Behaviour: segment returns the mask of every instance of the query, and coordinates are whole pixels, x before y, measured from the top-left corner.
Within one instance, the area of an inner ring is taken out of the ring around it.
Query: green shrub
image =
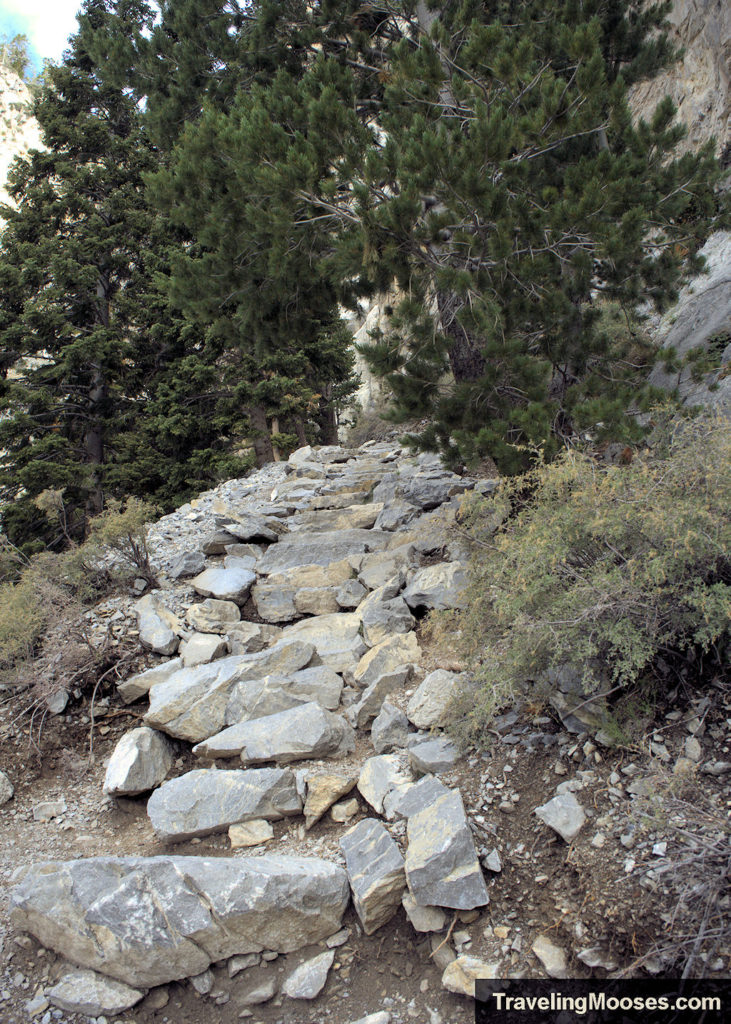
[[[462,512],[475,549],[468,609],[452,620],[481,685],[480,692],[462,712],[462,728],[476,736],[483,730],[491,713],[514,693],[544,679],[548,671],[569,664],[581,670],[585,692],[662,681],[674,659],[692,660],[697,667],[723,660],[731,619],[731,565],[729,558],[731,491],[731,444],[728,419],[710,415],[668,426],[656,436],[652,451],[634,457],[628,465],[607,465],[585,454],[570,452],[548,465],[540,463],[523,476],[503,480],[497,492],[488,499],[471,499]]]

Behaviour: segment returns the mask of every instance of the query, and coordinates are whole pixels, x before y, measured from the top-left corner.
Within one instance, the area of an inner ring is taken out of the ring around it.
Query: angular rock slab
[[[413,667],[405,664],[392,672],[380,676],[366,688],[359,702],[348,709],[347,716],[353,725],[362,729],[367,727],[372,720],[378,716],[386,698],[404,687],[410,677]]]
[[[489,900],[460,793],[455,790],[436,799],[432,805],[409,817],[407,825],[408,846],[405,861],[406,876],[411,894],[417,903],[426,906],[438,906],[467,911],[487,904]]]
[[[419,781],[388,793],[384,799],[384,811],[389,819],[407,819],[413,815],[430,807],[437,800],[451,791],[433,775],[425,775]]]
[[[250,569],[209,567],[191,581],[193,588],[204,597],[233,602],[239,605],[245,604],[257,575]]]
[[[327,615],[322,615],[307,619],[285,628],[283,638],[290,640],[295,639],[311,643],[323,663],[339,673],[355,670],[358,661],[367,650],[360,635],[361,622],[358,613],[335,613]]]
[[[143,672],[131,677],[118,685],[117,690],[125,704],[129,704],[146,696],[152,687],[165,681],[177,672],[183,667],[183,662],[179,657],[163,663]]]
[[[273,761],[284,764],[300,760],[342,755],[351,752],[355,745],[353,728],[343,718],[325,710],[312,701],[275,714],[251,720],[231,727],[197,745],[193,751],[197,756],[208,758],[239,756],[244,765]]]
[[[417,729],[430,729],[444,724],[447,709],[463,676],[446,670],[438,669],[428,674],[420,684],[409,701],[407,708],[407,716]]]
[[[356,786],[357,777],[340,774],[324,773],[307,777],[307,790],[304,808],[305,822],[305,827],[308,831],[340,798],[348,794]]]
[[[228,770],[200,769],[194,770],[164,784],[151,795],[147,807],[148,816],[156,833],[169,841],[181,841],[227,830],[230,825],[260,818],[275,820],[302,812],[302,802],[297,792],[295,777],[290,770],[271,768],[247,770]]]
[[[547,825],[560,835],[568,843],[572,842],[585,823],[586,817],[583,809],[576,798],[572,793],[562,793],[553,798],[545,804],[535,809],[534,813]]]
[[[64,975],[60,981],[46,992],[48,999],[51,1004],[69,1012],[95,1016],[103,1014],[119,1014],[135,1005],[144,997],[144,992],[89,970],[77,970]]]
[[[30,933],[42,944],[75,963],[123,981],[130,986],[148,988],[202,973],[209,965],[235,955],[268,950],[285,953],[322,941],[339,930],[350,897],[346,871],[321,859],[271,855],[251,858],[155,857],[96,858],[32,865],[11,895],[11,919],[16,929]]]
[[[252,679],[259,679],[271,674],[289,674],[305,667],[313,656],[314,646],[300,641],[280,641],[273,646],[255,654],[231,656],[210,664],[189,669],[184,668],[150,690],[150,707],[145,717],[145,723],[175,737],[196,743],[219,732],[226,723],[226,711],[232,692],[238,683]]]
[[[9,778],[4,771],[0,771],[0,806],[2,806],[14,797],[14,788]]]
[[[373,647],[365,653],[358,663],[354,675],[355,684],[362,689],[366,689],[380,677],[394,671],[405,664],[418,664],[421,656],[421,650],[415,633],[411,632],[404,634],[395,634]]]
[[[327,710],[335,710],[339,705],[343,687],[342,678],[331,669],[323,665],[297,671],[290,676],[272,675],[246,681],[235,685],[226,708],[225,717],[226,725],[233,725],[274,714],[310,702],[315,702]]]
[[[201,633],[226,633],[232,624],[239,622],[241,617],[238,605],[234,602],[209,598],[188,608],[186,614],[186,620],[192,629]]]
[[[366,934],[372,934],[392,917],[398,911],[406,885],[404,862],[398,847],[383,825],[374,819],[364,819],[346,833],[339,843],[346,860],[346,868],[353,896],[354,906]]]
[[[141,598],[135,603],[134,610],[138,620],[139,637],[142,645],[161,655],[173,655],[178,647],[181,628],[176,616],[166,607],[157,594],[148,594]]]
[[[465,591],[468,581],[463,565],[458,562],[449,562],[426,567],[417,572],[402,595],[405,602],[412,609],[423,607],[438,610],[443,610],[466,607]]]
[[[396,749],[402,748],[406,746],[408,734],[408,720],[402,711],[387,701],[385,701],[371,727],[371,740],[377,754],[389,753]]]
[[[282,986],[282,993],[292,999],[314,999],[323,989],[327,981],[328,974],[335,957],[335,950],[328,950],[301,964],[286,978]]]
[[[214,634],[204,633],[194,633],[181,643],[179,650],[180,656],[184,666],[188,668],[203,664],[208,664],[225,656],[228,652],[228,643],[223,637]]]
[[[459,750],[451,740],[443,736],[436,736],[414,744],[409,748],[409,762],[416,774],[423,775],[448,770],[456,764],[460,757]]]
[[[363,765],[358,782],[358,789],[364,798],[378,814],[384,813],[384,803],[391,793],[395,794],[408,788],[412,784],[413,779],[409,772],[402,768],[398,757],[394,755],[380,755],[368,759]]]
[[[442,984],[448,991],[471,998],[475,998],[475,985],[478,980],[494,980],[500,977],[500,963],[487,963],[471,956],[460,956],[446,966],[442,978]]]
[[[166,736],[148,727],[143,726],[132,730],[121,738],[114,749],[108,764],[102,790],[109,795],[120,795],[131,796],[151,790],[164,781],[174,762],[175,755],[173,746]]]

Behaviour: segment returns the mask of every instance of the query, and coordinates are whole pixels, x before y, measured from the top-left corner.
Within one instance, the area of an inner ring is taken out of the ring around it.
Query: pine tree
[[[221,429],[217,364],[185,323],[171,312],[155,280],[168,274],[169,251],[182,241],[147,204],[143,175],[157,167],[157,156],[142,127],[135,101],[125,90],[104,81],[88,47],[105,28],[116,7],[105,0],[88,0],[82,13],[81,26],[62,65],[49,69],[35,112],[43,130],[46,149],[32,153],[15,167],[11,189],[18,208],[3,211],[7,221],[0,251],[0,342],[2,353],[0,448],[4,530],[17,543],[34,537],[59,542],[34,500],[45,490],[62,491],[69,536],[82,536],[88,517],[102,510],[107,494],[120,498],[134,492],[167,505],[212,482],[220,471],[243,470],[247,463],[230,455],[235,439]]]
[[[504,468],[516,468],[524,458],[515,445],[544,445],[548,453],[586,431],[615,438],[637,436],[626,408],[644,401],[648,355],[631,329],[621,344],[603,328],[607,310],[622,309],[630,320],[637,306],[647,301],[661,307],[673,297],[684,267],[698,267],[692,256],[714,210],[712,143],[698,154],[672,158],[681,134],[669,102],[662,103],[649,123],[633,123],[627,100],[627,85],[655,72],[675,56],[663,30],[669,3],[645,6],[637,0],[470,1],[457,5],[419,2],[384,6],[391,14],[388,45],[376,54],[385,88],[375,113],[380,128],[353,173],[352,190],[340,195],[341,226],[348,230],[353,208],[359,216],[366,276],[383,286],[397,281],[405,297],[394,317],[391,332],[363,353],[390,384],[400,420],[428,417],[429,426],[413,439],[417,445],[442,451],[455,462],[490,455]],[[309,197],[323,212],[332,208],[313,187]]]

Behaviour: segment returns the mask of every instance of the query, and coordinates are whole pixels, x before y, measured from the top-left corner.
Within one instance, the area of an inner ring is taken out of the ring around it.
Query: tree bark
[[[257,462],[257,466],[261,467],[270,462],[274,462],[274,453],[265,410],[262,405],[253,405],[248,411],[253,430],[252,441]]]

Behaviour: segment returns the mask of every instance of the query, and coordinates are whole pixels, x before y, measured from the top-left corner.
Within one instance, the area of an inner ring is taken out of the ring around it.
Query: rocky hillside
[[[460,692],[474,700],[472,685],[449,642],[436,648],[422,628],[425,612],[462,604],[469,546],[459,524],[463,494],[495,485],[447,473],[433,456],[411,457],[395,443],[368,443],[358,450],[305,448],[243,480],[230,481],[157,522],[148,537],[160,587],[140,597],[120,594],[90,614],[91,633],[141,645],[147,665],[89,697],[47,693],[42,721],[44,760],[34,768],[28,744],[39,719],[20,720],[6,702],[0,722],[1,920],[13,922],[3,938],[0,997],[4,1022],[153,1021],[326,1021],[393,1024],[471,1020],[475,977],[602,977],[622,969],[658,973],[674,961],[690,908],[677,905],[679,890],[712,885],[716,853],[723,860],[726,840],[715,824],[728,793],[730,722],[721,692],[670,711],[646,750],[614,752],[592,706],[568,684],[547,707],[519,705],[493,723],[494,742],[487,752],[460,752],[442,730],[448,703]],[[709,972],[729,967],[720,950],[706,959]],[[87,763],[90,729],[97,761]]]
[[[35,119],[31,117],[29,111],[31,96],[27,86],[17,74],[5,66],[0,65],[0,202],[5,203],[10,201],[4,186],[7,180],[9,169],[14,159],[41,145],[40,129]]]

